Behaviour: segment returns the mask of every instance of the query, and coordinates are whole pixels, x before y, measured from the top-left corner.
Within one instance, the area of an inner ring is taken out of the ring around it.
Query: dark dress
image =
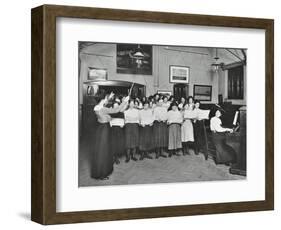
[[[206,129],[204,122],[204,120],[196,120],[194,124],[193,122],[194,132],[194,137],[196,152],[198,152],[202,151],[207,159],[208,155],[207,146],[208,145]]]
[[[139,147],[140,151],[148,151],[152,149],[153,147],[153,127],[148,125],[144,126],[146,127],[140,127],[140,134]]]
[[[162,121],[155,121],[153,127],[153,131],[154,147],[157,148],[166,148],[168,145],[168,128],[166,122]]]
[[[94,146],[93,140],[95,139],[95,135],[96,129],[98,123],[96,115],[93,110],[97,103],[94,96],[88,96],[85,105],[83,105],[83,116],[82,120],[83,124],[81,132],[82,136],[81,140],[80,138],[81,143],[80,147],[84,150],[83,152],[85,153],[87,158],[92,154],[93,144]]]
[[[139,128],[138,123],[129,123],[125,124],[125,145],[126,149],[135,148],[139,146]]]
[[[96,113],[98,120],[98,122],[94,143],[92,161],[91,173],[91,177],[97,179],[103,179],[107,177],[112,173],[114,161],[113,160],[113,154],[111,149],[110,146],[111,140],[110,142],[111,137],[110,132],[110,126],[109,122],[111,118],[110,114],[116,113],[120,111],[118,109],[108,108],[102,107],[104,108],[99,109]]]
[[[113,155],[111,150],[110,152],[110,127],[109,123],[99,123],[97,127],[96,133],[97,133],[95,141],[95,145],[92,163],[92,169],[91,176],[96,179],[102,179],[106,177],[112,173],[113,169]]]
[[[213,142],[216,148],[216,163],[218,164],[231,163],[235,163],[237,159],[236,153],[234,149],[226,143],[226,133],[222,133],[216,132],[218,133],[212,133]]]
[[[121,126],[113,125],[112,124],[111,131],[111,149],[115,157],[121,157],[123,154],[125,150],[125,137],[124,130]],[[110,116],[114,119],[115,118],[119,118],[124,119],[124,113],[119,113],[115,114],[113,114]]]

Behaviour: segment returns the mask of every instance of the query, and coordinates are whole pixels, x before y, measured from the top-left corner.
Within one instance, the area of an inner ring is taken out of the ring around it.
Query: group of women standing
[[[179,104],[175,101],[173,97],[168,98],[157,94],[152,97],[146,98],[145,96],[142,100],[125,97],[118,97],[111,94],[104,98],[95,106],[94,111],[98,120],[98,124],[94,146],[94,152],[92,160],[92,165],[91,176],[96,179],[107,179],[112,172],[114,163],[119,164],[121,156],[125,155],[125,162],[141,160],[145,158],[152,159],[151,153],[155,153],[156,158],[163,157],[171,157],[178,154],[182,151],[184,155],[189,154],[189,147],[193,147],[195,154],[199,153],[201,122],[198,117],[200,102],[198,101],[194,102],[192,97],[188,97],[187,103],[183,97]],[[164,154],[168,151],[168,155]]]

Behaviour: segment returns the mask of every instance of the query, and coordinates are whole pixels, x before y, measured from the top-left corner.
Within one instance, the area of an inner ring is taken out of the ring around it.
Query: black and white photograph
[[[79,41],[77,45],[78,55],[78,82],[79,120],[78,187],[95,186],[143,184],[200,182],[209,181],[244,180],[247,178],[246,160],[247,156],[246,147],[247,83],[247,49],[231,47],[205,47],[160,45],[148,44],[132,44],[108,43],[89,41]]]

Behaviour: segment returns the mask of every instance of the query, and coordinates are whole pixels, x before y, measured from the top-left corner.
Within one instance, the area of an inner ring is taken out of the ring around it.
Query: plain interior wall
[[[193,96],[193,84],[212,85],[212,103],[217,102],[218,88],[218,80],[217,75],[213,73],[211,69],[211,65],[213,61],[213,58],[210,52],[209,48],[182,47],[168,47],[176,50],[188,51],[195,52],[193,53],[174,51],[165,48],[165,46],[159,46],[157,50],[159,57],[156,62],[157,67],[158,67],[154,73],[155,75],[155,92],[157,89],[164,90],[168,90],[173,91],[173,83],[170,83],[169,76],[169,69],[170,65],[186,66],[190,68],[189,91],[189,95]],[[209,55],[195,54],[195,53],[203,53]]]
[[[146,95],[148,96],[154,94],[159,90],[169,91],[173,92],[173,83],[170,82],[169,75],[169,71],[170,65],[174,65],[190,67],[189,91],[189,95],[193,96],[193,88],[194,84],[205,85],[212,85],[212,101],[207,103],[218,103],[218,94],[222,94],[224,99],[227,98],[227,71],[222,71],[214,72],[211,67],[211,64],[214,63],[215,52],[215,48],[193,47],[172,47],[153,45],[153,60],[152,58],[153,68],[152,75],[120,74],[116,72],[116,44],[106,43],[93,43],[93,44],[85,47],[81,50],[80,55],[81,66],[80,71],[80,88],[83,84],[83,82],[87,80],[89,67],[104,68],[108,70],[108,80],[117,80],[135,82],[146,86]],[[228,64],[237,61],[234,57],[224,50],[220,49],[217,55],[220,57],[219,61]],[[233,104],[246,104],[246,100],[241,100],[239,101],[233,100]],[[80,90],[80,103],[83,103],[83,93],[82,88]],[[182,50],[180,51],[173,51],[175,50]]]

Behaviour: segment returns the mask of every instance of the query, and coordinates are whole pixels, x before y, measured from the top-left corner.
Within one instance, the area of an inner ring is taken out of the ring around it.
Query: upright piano
[[[246,125],[246,106],[244,106],[239,108],[239,123],[236,131],[227,134],[227,144],[231,146],[235,151],[237,155],[237,162],[234,164],[232,164],[229,170],[230,174],[234,174],[246,176]]]
[[[223,109],[223,113],[221,118],[223,127],[234,128],[235,131],[232,133],[226,133],[226,143],[234,149],[236,153],[237,158],[237,162],[231,166],[229,170],[231,174],[234,174],[246,176],[246,135],[246,106],[236,105],[231,104],[233,103],[226,102],[219,105]],[[214,158],[216,154],[216,150],[211,138],[207,138],[206,146],[208,154],[210,157]],[[218,107],[213,105],[203,105],[202,108],[211,110],[210,114],[210,118],[215,115],[215,112]],[[205,120],[205,125],[207,128],[207,137],[210,137],[209,120]],[[237,125],[233,125],[235,119],[235,115],[238,110]]]

